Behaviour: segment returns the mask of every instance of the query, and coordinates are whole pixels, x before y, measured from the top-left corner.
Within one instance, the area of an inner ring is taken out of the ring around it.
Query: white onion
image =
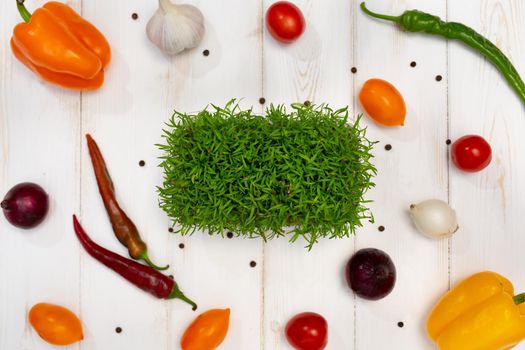
[[[410,215],[414,224],[420,232],[429,237],[434,238],[445,238],[450,236],[456,232],[459,228],[455,211],[445,202],[437,199],[430,199],[417,204],[412,204],[410,207]]]

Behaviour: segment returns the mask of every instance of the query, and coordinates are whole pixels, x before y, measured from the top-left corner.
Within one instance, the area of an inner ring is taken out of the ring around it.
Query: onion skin
[[[21,183],[13,187],[6,195],[4,199],[0,204],[6,218],[12,225],[24,229],[28,229],[33,228],[40,224],[45,218],[48,212],[49,206],[49,198],[45,191],[37,184],[27,182],[25,183]]]
[[[410,207],[410,215],[414,224],[419,231],[427,237],[437,239],[451,237],[459,228],[455,211],[445,202],[438,199],[430,199],[417,204],[412,204]]]

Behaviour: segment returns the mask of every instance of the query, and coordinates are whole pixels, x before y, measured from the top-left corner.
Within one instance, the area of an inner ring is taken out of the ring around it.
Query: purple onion
[[[346,266],[345,276],[349,287],[359,296],[365,299],[372,300],[377,300],[385,297],[393,290],[396,279],[396,269],[389,255],[378,249],[368,248],[360,250],[353,255]]]
[[[20,183],[12,188],[6,195],[4,199],[0,204],[6,218],[14,226],[25,229],[29,229],[38,225],[44,220],[49,208],[49,203],[48,196],[41,186],[33,183]]]

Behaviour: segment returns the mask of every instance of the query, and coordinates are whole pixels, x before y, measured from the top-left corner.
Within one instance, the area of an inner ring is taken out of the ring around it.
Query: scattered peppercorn
[[[441,75],[437,75],[435,78],[436,81],[440,82],[442,80],[442,76]]]
[[[261,104],[265,104],[266,101],[264,97],[262,97],[259,99],[259,103]]]
[[[233,238],[233,233],[231,232],[227,232],[227,236],[229,239]]]
[[[144,165],[145,167],[145,161],[144,160],[140,160],[139,162],[139,166],[143,167]]]
[[[447,145],[450,145],[451,144],[451,140],[449,139],[447,139],[446,142]]]
[[[357,68],[356,67],[352,67],[351,70],[351,71],[353,74],[357,73]]]
[[[168,230],[171,234],[172,233],[174,232],[173,228],[169,227],[171,228],[168,228]]]
[[[389,151],[393,148],[392,147],[390,144],[386,144],[384,148],[385,148],[385,150]]]
[[[250,267],[252,267],[252,268],[256,266],[257,265],[255,261],[251,261],[250,263]]]
[[[378,227],[378,229],[381,233],[382,232],[385,230],[385,227],[381,225],[381,226]]]
[[[399,328],[403,328],[404,327],[404,323],[400,321],[400,322],[397,323],[397,324]]]
[[[131,17],[132,17],[133,20],[137,20],[138,18],[138,14],[137,13],[133,13]]]
[[[116,327],[115,332],[117,333],[121,333],[122,332],[122,328],[120,327]]]
[[[209,56],[210,52],[207,48],[206,50],[203,51],[203,55],[205,56]]]
[[[182,243],[180,243],[179,246],[180,249],[184,249],[185,245]]]
[[[413,60],[410,64],[411,67],[416,67],[417,63],[414,61]]]
[[[174,279],[174,276],[172,275],[167,276],[171,279]]]
[[[311,105],[311,102],[308,100],[307,99],[304,103],[304,105],[308,107],[309,106]]]

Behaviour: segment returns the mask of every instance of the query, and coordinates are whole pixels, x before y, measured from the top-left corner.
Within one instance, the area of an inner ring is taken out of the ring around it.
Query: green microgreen
[[[290,112],[282,105],[268,107],[265,116],[256,115],[252,110],[242,110],[233,99],[223,108],[214,105],[193,115],[175,111],[163,133],[164,143],[158,146],[163,153],[160,166],[164,169],[164,184],[159,188],[160,206],[178,227],[177,232],[183,235],[190,234],[197,230],[206,231],[211,235],[223,235],[227,230],[248,238],[260,237],[265,240],[285,235],[293,242],[302,237],[310,250],[320,237],[339,238],[351,236],[364,220],[374,221],[364,196],[373,185],[372,178],[377,172],[371,161],[373,143],[366,138],[366,129],[360,126],[360,115],[354,123],[350,123],[347,108],[333,110],[327,105],[292,104]]]

